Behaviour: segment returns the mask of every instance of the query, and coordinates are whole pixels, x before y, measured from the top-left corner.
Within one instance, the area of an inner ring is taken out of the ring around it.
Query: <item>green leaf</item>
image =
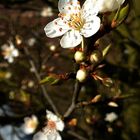
[[[108,46],[104,48],[102,52],[104,58],[106,56],[111,46],[111,44],[108,45]]]
[[[45,84],[55,85],[59,83],[60,79],[55,77],[51,75],[46,77],[40,81],[40,84],[44,84],[47,83]]]
[[[129,5],[128,3],[126,6],[121,9],[119,9],[114,18],[114,20],[117,24],[117,25],[121,23],[127,16],[129,12],[129,8],[130,10]]]

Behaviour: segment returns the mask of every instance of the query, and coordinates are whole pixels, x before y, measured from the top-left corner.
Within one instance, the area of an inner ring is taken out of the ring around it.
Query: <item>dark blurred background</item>
[[[19,51],[19,56],[15,58],[13,63],[8,63],[3,57],[2,52],[0,56],[0,140],[31,140],[33,135],[27,135],[22,132],[21,127],[24,122],[24,118],[33,114],[37,116],[40,122],[37,130],[40,130],[44,124],[46,108],[52,110],[42,93],[33,69],[30,64],[30,60],[32,60],[41,78],[43,78],[50,73],[62,74],[73,70],[73,50],[62,49],[59,44],[60,38],[50,39],[46,37],[44,30],[45,25],[58,16],[57,0],[0,0],[0,46],[7,44],[9,40],[13,42],[15,46]],[[139,10],[140,1],[136,0],[132,5],[130,13],[127,19],[120,27],[103,37],[100,42],[101,47],[105,47],[111,42],[112,46],[105,60],[102,63],[106,65],[100,72],[101,74],[111,78],[113,80],[113,84],[105,86],[98,82],[93,81],[86,84],[82,89],[80,99],[81,101],[90,99],[100,93],[105,99],[119,95],[121,98],[116,102],[119,107],[108,106],[105,101],[102,102],[93,106],[89,106],[77,109],[72,117],[77,118],[78,120],[78,125],[69,129],[76,132],[78,134],[91,140],[140,140],[140,80],[140,20],[140,8]],[[63,114],[69,105],[71,101],[73,85],[74,80],[70,80],[60,85],[55,86],[45,85],[45,86],[48,93],[52,98],[61,113]],[[62,134],[63,139],[71,139],[76,140],[79,138],[76,138],[65,130]],[[113,112],[118,116],[114,121],[109,121],[105,119],[107,114]],[[27,53],[25,48],[29,49]]]

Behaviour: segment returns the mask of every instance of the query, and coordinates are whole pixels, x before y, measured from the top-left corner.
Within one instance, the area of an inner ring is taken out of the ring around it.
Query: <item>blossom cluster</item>
[[[98,15],[99,13],[113,11],[120,7],[124,2],[124,0],[108,0],[110,1],[104,0],[86,0],[82,7],[81,6],[79,1],[77,0],[59,0],[58,5],[59,13],[59,17],[46,25],[44,29],[47,36],[48,37],[52,38],[57,37],[64,35],[60,41],[61,46],[64,48],[72,48],[78,46],[82,41],[84,36],[86,38],[93,36],[100,28],[101,22],[101,20]]]

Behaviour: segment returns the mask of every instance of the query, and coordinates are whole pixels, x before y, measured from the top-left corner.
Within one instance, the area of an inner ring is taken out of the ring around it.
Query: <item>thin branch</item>
[[[76,81],[73,95],[72,100],[72,102],[70,106],[67,110],[64,115],[64,117],[68,117],[74,110],[76,106],[77,101],[81,88],[81,83],[80,85],[79,81]]]
[[[78,134],[73,131],[69,131],[67,132],[70,136],[71,135],[75,137],[79,140],[88,140],[88,139]]]
[[[40,85],[40,87],[42,91],[43,95],[48,102],[51,106],[56,115],[59,115],[59,113],[57,109],[52,100],[48,94],[44,85]],[[42,81],[41,80],[40,76],[33,61],[31,60],[33,59],[29,59],[29,62],[34,71],[34,73],[36,77],[38,82]],[[24,48],[24,50],[27,56],[31,55],[30,54],[28,50],[28,48]]]

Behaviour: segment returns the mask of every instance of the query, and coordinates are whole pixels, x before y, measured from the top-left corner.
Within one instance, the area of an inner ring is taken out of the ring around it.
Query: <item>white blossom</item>
[[[43,129],[43,130],[38,132],[34,135],[33,140],[62,140],[62,139],[58,131],[63,131],[64,127],[64,122],[57,116],[50,111],[47,110],[46,113],[47,111],[47,116],[46,114],[47,120],[47,124]]]
[[[118,9],[124,2],[126,0],[92,0],[94,5],[97,1],[100,1],[99,6],[99,12],[111,12]],[[87,0],[89,1],[91,0]]]
[[[35,42],[36,44],[36,39],[32,37],[33,38],[29,38],[27,41],[28,45],[30,46],[34,46]]]
[[[22,129],[25,134],[30,134],[34,133],[34,132],[36,129],[38,125],[38,120],[36,116],[34,115],[30,116],[32,117],[28,117],[24,118],[24,124],[22,125]]]
[[[43,17],[48,17],[53,16],[53,12],[51,7],[44,7],[41,12],[40,15]]]
[[[1,47],[3,56],[4,56],[4,60],[5,58],[9,63],[13,63],[14,59],[14,57],[18,57],[19,56],[19,52],[18,51],[15,47],[12,42],[9,42],[9,45],[7,44],[2,45]]]
[[[61,46],[64,48],[68,48],[75,47],[81,43],[82,42],[82,38],[83,36],[87,38],[93,35],[99,30],[100,26],[100,18],[97,16],[99,8],[98,7],[98,2],[94,5],[91,6],[92,2],[92,0],[86,0],[82,7],[82,9],[78,0],[59,0],[58,4],[58,8],[60,13],[58,18],[47,24],[44,29],[47,36],[48,37],[52,38],[57,37],[64,35],[60,41]]]
[[[111,113],[107,113],[105,119],[105,121],[111,122],[115,121],[118,117],[116,113],[112,112]]]

